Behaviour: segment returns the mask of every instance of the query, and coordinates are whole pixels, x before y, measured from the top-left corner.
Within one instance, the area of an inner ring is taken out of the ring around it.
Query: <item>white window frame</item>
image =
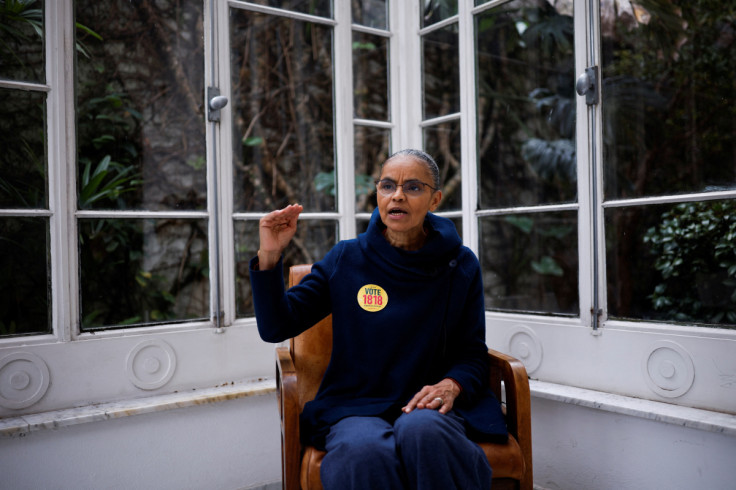
[[[48,389],[36,403],[19,408],[0,407],[1,417],[216,386],[273,376],[273,347],[259,340],[254,318],[236,319],[233,218],[258,219],[262,214],[235,214],[232,208],[231,126],[206,124],[208,172],[216,171],[216,179],[208,179],[208,211],[201,216],[212,216],[215,183],[219,192],[223,329],[220,334],[210,321],[79,334],[77,219],[90,213],[76,210],[75,161],[75,120],[72,63],[74,51],[74,0],[45,0],[47,77],[46,87],[34,87],[48,92],[49,209],[20,213],[50,216],[53,334],[0,339],[0,363],[15,355],[45,366]],[[602,187],[601,172],[593,179],[590,162],[601,165],[601,147],[578,147],[578,203],[562,207],[578,210],[579,287],[580,315],[574,318],[492,312],[486,312],[488,345],[519,357],[526,364],[532,379],[717,411],[732,412],[736,371],[736,332],[722,329],[601,319],[600,329],[591,329],[594,282],[593,212],[598,213],[598,223],[602,223],[603,206],[595,206],[592,189]],[[337,169],[337,210],[330,213],[304,213],[303,219],[337,220],[341,239],[355,237],[356,220],[367,217],[355,213],[353,136],[355,124],[391,128],[392,148],[422,147],[420,10],[418,1],[390,0],[388,32],[352,25],[348,0],[334,0],[334,20],[318,20],[334,27],[335,153]],[[459,24],[460,76],[461,91],[462,211],[448,214],[462,217],[464,243],[478,253],[478,219],[488,211],[478,211],[475,97],[474,15],[504,2],[494,1],[475,7],[469,2],[458,2],[458,15],[450,21]],[[390,49],[390,122],[384,123],[353,119],[351,50],[353,30],[388,36]],[[273,9],[234,0],[202,0],[205,11],[205,59],[212,49],[218,54],[206,63],[205,86],[217,86],[229,97],[229,9],[236,7],[275,13]],[[598,51],[598,22],[575,15],[576,73],[580,73]],[[592,141],[601,131],[601,105],[589,108],[578,98],[577,142]],[[169,378],[162,384],[142,382],[132,367],[149,351]],[[664,390],[657,386],[657,376],[668,373],[674,363],[675,376],[690,379],[687,389]],[[574,0],[575,11],[597,16],[597,1]],[[605,257],[603,228],[597,227],[598,257]],[[605,274],[599,274],[600,305],[605,310]],[[231,121],[230,105],[222,109],[222,121]],[[514,211],[551,211],[558,207],[544,207]],[[142,217],[147,213],[118,213],[114,216]],[[292,17],[307,19],[302,14],[290,13]],[[720,197],[736,197],[729,192]],[[156,217],[170,214],[149,213]],[[190,217],[201,214],[179,213]],[[211,228],[210,247],[214,247]]]
[[[486,312],[488,345],[516,356],[525,363],[531,378],[547,382],[685,406],[731,413],[736,411],[734,400],[736,384],[736,330],[608,319],[606,315],[605,239],[603,209],[623,204],[615,202],[602,204],[602,145],[594,143],[602,140],[602,105],[586,106],[583,97],[577,97],[578,203],[573,205],[536,207],[522,211],[543,211],[578,208],[579,290],[580,312],[578,318],[567,318],[495,312]],[[600,49],[598,1],[574,0],[575,50],[576,73],[582,73],[585,67],[598,64]],[[594,291],[598,291],[598,306],[603,312],[597,329],[593,328]],[[735,198],[736,192],[697,194],[700,199]],[[642,203],[682,201],[695,196],[642,199]],[[493,1],[471,9],[471,13],[478,13],[506,2]]]

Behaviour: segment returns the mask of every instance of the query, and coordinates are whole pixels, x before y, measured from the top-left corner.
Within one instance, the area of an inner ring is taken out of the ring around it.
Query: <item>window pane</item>
[[[441,21],[457,14],[458,10],[457,0],[419,0],[422,14],[421,19],[421,26],[425,27]]]
[[[357,234],[363,233],[368,230],[367,229],[369,224],[369,220],[362,219],[358,219],[357,221],[356,219],[356,230]]]
[[[5,1],[0,4],[0,78],[21,81],[41,83],[45,83],[45,68],[44,41],[42,35],[44,31],[44,2],[39,0],[29,1]]]
[[[81,294],[81,322],[83,330],[144,325],[209,318],[209,258],[208,260],[207,220],[161,219],[82,219],[79,223],[80,242]]]
[[[438,211],[462,210],[461,170],[460,121],[456,120],[423,129],[424,147],[428,154],[432,155],[439,167],[440,173],[440,179],[443,196]]]
[[[322,259],[327,252],[337,243],[338,231],[338,224],[334,221],[323,221],[300,219],[295,237],[285,251],[283,256],[285,284],[288,284],[288,270],[290,266],[300,264],[311,264]],[[259,221],[236,221],[235,226],[236,275],[237,313],[238,318],[254,315],[249,272],[249,262],[252,257],[256,256],[259,244],[258,231]]]
[[[476,31],[478,87],[477,114],[480,193],[479,200],[482,208],[525,206],[576,201],[575,94],[573,19],[571,15],[560,13],[544,1],[534,8],[524,7],[526,2],[515,1],[498,8],[485,11],[476,17]]]
[[[705,191],[736,187],[736,101],[733,5],[728,2],[677,2],[647,2],[614,11],[602,5],[601,33],[603,86],[602,91],[605,197],[612,199]]]
[[[259,4],[282,9],[292,11],[318,16],[332,18],[332,0],[248,0],[249,3]]]
[[[75,3],[77,20],[96,32],[101,39],[78,29],[77,41],[85,46],[87,55],[77,55],[77,115],[79,208],[89,209],[201,210],[206,208],[206,168],[202,2],[195,0],[166,0],[158,2],[101,2],[94,0],[80,0]]]
[[[387,0],[352,0],[352,15],[353,23],[373,28],[387,30],[388,26]]]
[[[386,129],[355,125],[354,145],[355,157],[356,212],[372,212],[377,204],[376,199],[375,180],[380,179],[381,165],[388,157],[390,149],[390,130]]]
[[[481,243],[480,260],[482,265],[486,304],[487,309],[506,311],[521,311],[554,314],[579,315],[578,282],[577,212],[557,212],[483,217],[479,219]]]
[[[458,112],[460,107],[459,84],[458,28],[456,23],[426,35],[422,37],[423,68],[423,111],[424,119],[428,119]]]
[[[0,208],[48,208],[47,187],[46,183],[47,169],[45,142],[45,126],[46,94],[34,92],[0,88],[0,162]]]
[[[695,324],[711,324],[727,328],[736,328],[736,200],[728,200],[642,207],[612,208],[605,211],[607,245],[608,302],[610,315],[614,317]]]
[[[306,211],[333,211],[335,207],[332,53],[332,28],[286,18],[269,16],[232,9],[230,19],[232,88],[234,189],[235,211],[268,211],[296,202],[303,204]]]
[[[3,279],[0,283],[0,336],[51,333],[50,317],[50,276],[48,260],[49,254],[49,222],[47,218],[6,218],[0,218],[0,275]]]
[[[388,38],[357,32],[353,32],[353,71],[354,93],[354,114],[356,118],[384,121],[389,121],[388,60]]]

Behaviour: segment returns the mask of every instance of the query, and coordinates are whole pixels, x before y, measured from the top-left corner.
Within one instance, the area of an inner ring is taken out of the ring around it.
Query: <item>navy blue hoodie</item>
[[[471,437],[505,441],[507,432],[499,404],[487,386],[488,374],[484,305],[480,266],[473,252],[463,245],[452,221],[429,213],[425,221],[428,234],[424,247],[417,251],[407,251],[391,246],[383,235],[384,226],[376,209],[366,232],[351,240],[340,241],[298,285],[284,292],[282,264],[269,271],[256,271],[257,257],[251,263],[251,277],[256,317],[260,335],[266,342],[279,342],[295,336],[331,313],[333,317],[333,347],[331,360],[315,399],[306,404],[300,420],[302,442],[322,448],[330,426],[347,416],[380,416],[392,421],[401,414],[400,409],[425,385],[431,385],[449,377],[461,384],[462,390],[452,409],[464,419]]]

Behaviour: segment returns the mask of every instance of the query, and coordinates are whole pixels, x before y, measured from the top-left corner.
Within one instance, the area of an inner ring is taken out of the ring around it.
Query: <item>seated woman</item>
[[[463,245],[452,222],[432,214],[442,198],[437,164],[428,154],[415,150],[403,150],[391,156],[383,165],[380,180],[376,183],[378,205],[364,234],[337,244],[298,285],[284,292],[281,255],[295,233],[301,205],[292,205],[264,216],[260,222],[260,249],[250,265],[256,317],[261,338],[272,343],[294,337],[329,314],[333,315],[333,347],[331,360],[315,399],[305,405],[300,421],[302,442],[328,451],[321,465],[321,478],[325,489],[489,489],[491,484],[491,469],[481,448],[468,438],[505,441],[508,435],[499,404],[489,389],[483,293],[479,263],[475,255]]]

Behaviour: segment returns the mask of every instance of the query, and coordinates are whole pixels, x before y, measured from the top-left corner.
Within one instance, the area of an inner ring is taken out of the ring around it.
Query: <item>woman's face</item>
[[[403,183],[411,181],[419,181],[434,186],[434,182],[430,171],[424,163],[411,156],[403,155],[398,155],[384,163],[380,180],[389,180],[398,185],[391,195],[384,195],[377,191],[377,202],[382,222],[387,226],[387,233],[397,236],[403,235],[407,238],[423,235],[423,223],[427,213],[436,209],[440,202],[442,194],[440,190],[434,191],[431,187],[423,186],[422,194],[409,196],[404,192]]]

